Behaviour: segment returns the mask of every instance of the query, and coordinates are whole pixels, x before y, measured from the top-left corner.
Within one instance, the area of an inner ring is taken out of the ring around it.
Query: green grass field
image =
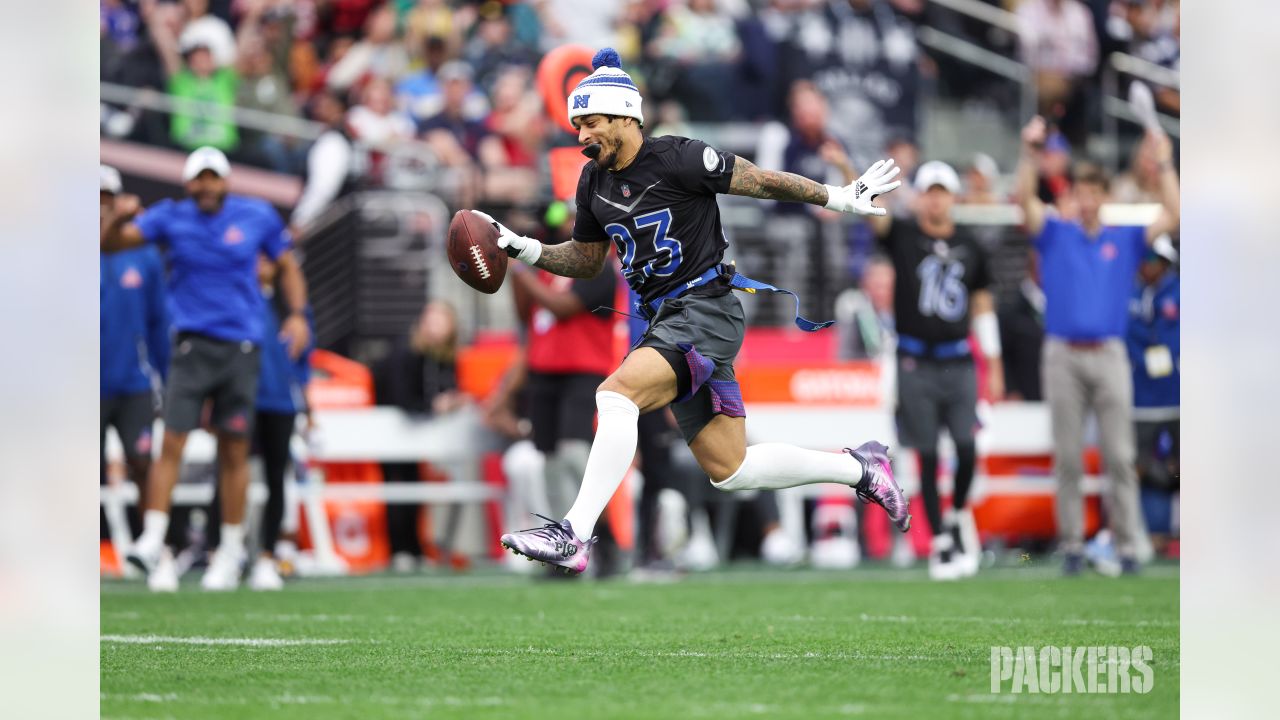
[[[1179,692],[1179,609],[1177,568],[1159,566],[1134,579],[1062,578],[1048,565],[990,570],[973,580],[949,584],[928,583],[922,570],[859,569],[851,572],[773,571],[747,567],[691,577],[677,584],[536,581],[483,570],[464,576],[428,575],[297,581],[278,594],[208,594],[187,583],[178,595],[150,595],[140,583],[106,582],[101,595],[101,711],[104,718],[565,718],[815,718],[861,716],[877,718],[1176,718]],[[992,645],[1148,645],[1153,651],[1154,690],[1146,695],[1015,694],[989,692]]]

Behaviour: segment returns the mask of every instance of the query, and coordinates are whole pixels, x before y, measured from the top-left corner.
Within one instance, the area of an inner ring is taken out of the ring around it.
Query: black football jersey
[[[610,172],[589,161],[582,169],[577,192],[577,213],[572,237],[579,242],[614,242],[625,279],[646,303],[692,280],[722,261],[726,244],[715,194],[728,192],[736,155],[718,151],[698,140],[672,136],[645,139],[635,159],[622,171]]]
[[[895,326],[898,333],[933,343],[965,339],[969,334],[969,309],[971,292],[990,288],[991,281],[987,255],[968,231],[958,225],[950,238],[935,238],[925,234],[914,220],[893,221],[888,235],[881,239],[882,249],[891,257],[896,273],[894,293]]]

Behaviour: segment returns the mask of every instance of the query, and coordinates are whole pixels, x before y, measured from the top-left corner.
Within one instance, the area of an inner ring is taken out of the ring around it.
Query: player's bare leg
[[[168,527],[171,496],[178,479],[188,434],[166,430],[163,437],[160,456],[152,465],[143,494],[144,502],[143,532],[127,554],[127,560],[149,575],[153,571],[161,556]]]
[[[219,474],[222,521],[219,545],[202,580],[202,587],[207,590],[229,590],[238,587],[241,566],[245,559],[244,528],[243,522],[245,511],[249,481],[248,457],[250,446],[249,437],[220,431],[218,435],[217,454]]]
[[[907,511],[907,503],[893,477],[886,446],[874,441],[867,442],[855,449],[846,448],[841,454],[811,450],[783,443],[761,443],[746,447],[745,419],[716,415],[689,445],[696,459],[718,489],[728,491],[755,489],[778,489],[823,482],[834,482],[852,486],[863,503],[875,502],[883,507],[896,527],[904,533],[909,528],[911,517]]]
[[[637,443],[637,421],[641,412],[663,407],[676,398],[676,374],[659,352],[643,346],[630,353],[623,363],[599,388],[597,394],[598,426],[577,498],[562,522],[543,516],[547,523],[542,527],[502,535],[501,541],[504,546],[528,558],[564,568],[566,572],[581,573],[587,566],[595,523],[614,494],[634,459]]]

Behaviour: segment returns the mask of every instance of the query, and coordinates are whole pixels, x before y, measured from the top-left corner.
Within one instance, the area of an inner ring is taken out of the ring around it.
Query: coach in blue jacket
[[[144,489],[151,462],[152,428],[159,402],[162,379],[168,364],[169,345],[163,265],[155,248],[143,247],[114,254],[101,253],[100,261],[100,483],[106,485],[105,439],[107,427],[114,427],[122,443],[129,477],[141,493]],[[102,165],[100,169],[100,210],[105,215],[122,189],[121,175],[114,168]],[[129,521],[134,535],[141,529],[136,506],[129,506]],[[102,539],[109,536],[104,513],[100,525]]]
[[[205,400],[212,399],[211,423],[217,433],[219,470],[223,509],[221,544],[201,582],[206,590],[229,590],[237,587],[245,555],[243,522],[248,482],[248,455],[259,373],[260,347],[265,342],[258,272],[260,255],[280,268],[282,294],[289,310],[278,337],[288,342],[290,355],[297,358],[309,342],[310,332],[305,316],[307,297],[302,271],[291,250],[292,241],[278,213],[265,201],[227,192],[230,163],[220,151],[207,146],[190,153],[182,174],[187,196],[181,201],[162,200],[140,215],[138,197],[120,196],[102,219],[100,249],[109,253],[149,244],[162,247],[169,266],[169,303],[174,329],[173,351],[164,407],[165,432],[160,455],[150,475],[141,535],[126,558],[152,575],[162,560],[172,490],[177,481],[188,433],[201,425]],[[162,589],[176,589],[176,582],[165,582]]]

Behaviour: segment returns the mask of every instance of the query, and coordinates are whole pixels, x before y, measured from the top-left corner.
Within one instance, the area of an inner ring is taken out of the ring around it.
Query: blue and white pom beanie
[[[632,117],[643,127],[642,99],[635,84],[629,75],[621,69],[621,61],[617,52],[611,48],[604,48],[595,54],[592,63],[594,72],[578,84],[567,100],[569,120],[581,116],[595,114]]]

